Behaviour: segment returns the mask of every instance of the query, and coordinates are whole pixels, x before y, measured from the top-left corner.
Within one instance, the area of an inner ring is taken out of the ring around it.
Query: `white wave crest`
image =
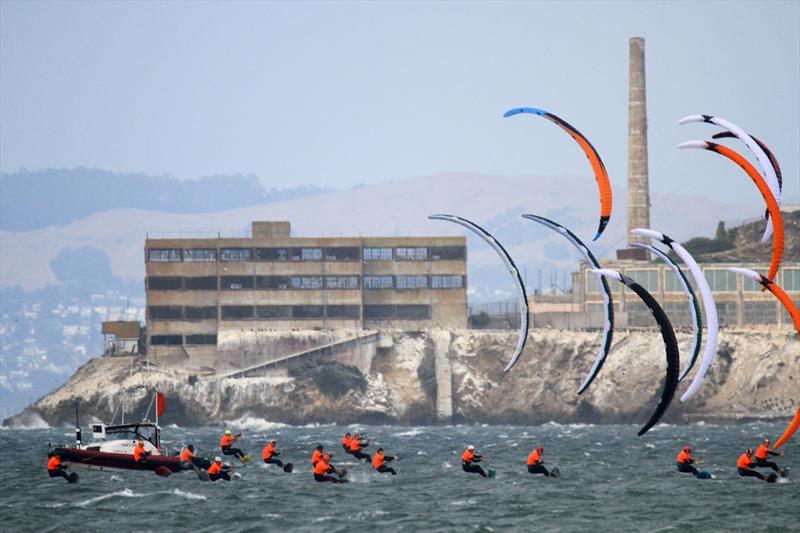
[[[27,413],[15,421],[10,427],[3,426],[3,429],[26,430],[45,429],[49,429],[51,428],[38,413]]]
[[[425,432],[422,429],[416,428],[404,432],[394,433],[393,436],[397,437],[416,436],[421,434]]]
[[[181,497],[186,499],[193,500],[206,500],[207,498],[203,495],[181,490],[175,487],[170,493]]]
[[[240,418],[230,421],[226,420],[225,423],[228,427],[241,428],[253,431],[268,431],[280,428],[287,427],[287,425],[279,422],[271,422],[262,418],[246,415]]]

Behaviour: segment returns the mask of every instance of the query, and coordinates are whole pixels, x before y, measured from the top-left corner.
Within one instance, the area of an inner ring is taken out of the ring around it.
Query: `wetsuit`
[[[695,462],[694,458],[691,457],[690,453],[685,451],[681,451],[678,455],[677,460],[677,471],[684,473],[691,473],[696,476],[700,473],[693,465]]]
[[[54,455],[54,456],[49,459],[47,466],[48,473],[49,477],[62,477],[68,481],[69,481],[69,476],[65,470],[61,468],[62,463],[58,457]]]
[[[543,465],[543,461],[540,454],[537,450],[533,450],[529,455],[527,462],[527,471],[532,474],[543,474],[548,477],[550,476],[550,472]]]
[[[361,452],[361,448],[369,445],[359,439],[354,437],[351,442],[350,450],[350,454],[360,460],[363,460],[367,462],[371,462],[371,458],[369,454]]]
[[[345,452],[345,453],[350,454],[351,452],[352,437],[348,437],[347,435],[343,437],[342,442],[342,446]]]
[[[227,481],[231,481],[231,479],[228,470],[224,469],[219,463],[213,463],[208,469],[209,478],[211,481],[215,481],[219,479],[223,479]]]
[[[323,452],[319,450],[315,450],[312,455],[311,459],[312,467],[314,466],[323,458],[324,454]]]
[[[737,470],[740,476],[747,477],[756,477],[762,480],[765,480],[764,476],[751,468],[757,465],[746,452],[739,457],[737,464]]]
[[[484,477],[488,477],[488,475],[480,465],[474,464],[482,460],[482,457],[477,457],[473,451],[468,449],[462,455],[462,470],[466,472],[473,473],[478,473]]]
[[[772,452],[767,445],[763,444],[757,448],[755,455],[756,461],[756,467],[768,467],[777,473],[782,474],[780,467],[775,463],[767,460],[769,455],[776,456],[780,456],[780,453]]]
[[[375,469],[379,472],[384,473],[390,473],[395,476],[398,473],[393,469],[384,463],[389,462],[396,458],[393,456],[385,456],[383,452],[378,452],[372,459],[372,464]]]
[[[269,464],[275,464],[280,467],[284,467],[282,461],[274,457],[281,454],[276,451],[275,447],[270,443],[264,448],[262,452],[262,456],[264,463]]]
[[[246,454],[240,449],[231,446],[238,437],[239,436],[227,435],[223,435],[223,436],[220,442],[221,450],[224,455],[232,455],[241,460]]]
[[[341,483],[338,479],[326,474],[336,472],[335,468],[327,463],[324,459],[320,459],[316,464],[314,468],[314,479],[318,482],[324,482]]]

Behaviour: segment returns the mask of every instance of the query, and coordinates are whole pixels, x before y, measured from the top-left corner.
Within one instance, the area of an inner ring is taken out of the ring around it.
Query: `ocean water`
[[[726,425],[657,426],[642,438],[636,437],[637,426],[597,426],[587,425],[404,427],[356,426],[374,441],[368,452],[379,446],[402,459],[393,463],[399,475],[382,475],[342,454],[339,442],[344,431],[357,428],[332,426],[291,427],[250,419],[234,431],[247,430],[240,446],[253,454],[253,461],[236,469],[242,477],[231,482],[201,482],[192,471],[161,478],[150,472],[80,472],[81,482],[73,485],[46,475],[48,443],[70,443],[74,437],[72,428],[0,431],[0,528],[4,531],[326,531],[700,531],[800,531],[800,446],[796,437],[783,447],[786,454],[776,462],[794,469],[793,476],[773,485],[736,475],[735,463],[743,448],[755,447],[764,435],[775,439],[786,426],[774,423]],[[201,455],[216,455],[221,428],[188,429],[171,426],[163,429],[164,445],[175,450],[185,443],[194,443]],[[350,483],[341,485],[314,482],[308,457],[318,443],[335,451],[334,465],[348,465]],[[675,458],[682,444],[690,442],[714,480],[702,481],[675,471]],[[469,443],[481,450],[498,475],[492,480],[461,471],[459,456]],[[559,467],[563,478],[549,479],[528,474],[524,468],[528,452],[538,445],[544,446],[547,465]],[[292,475],[260,462],[260,448],[270,439],[276,438],[283,458],[296,464]]]

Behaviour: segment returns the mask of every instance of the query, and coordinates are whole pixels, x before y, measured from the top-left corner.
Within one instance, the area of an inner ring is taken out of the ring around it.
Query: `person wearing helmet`
[[[314,466],[314,479],[318,482],[324,482],[341,483],[341,480],[327,474],[336,473],[336,468],[330,465],[331,455],[323,454]]]
[[[739,475],[743,477],[754,477],[766,481],[765,477],[760,473],[752,469],[757,464],[753,457],[753,452],[752,448],[749,448],[740,456],[737,462],[737,470]]]
[[[527,461],[527,471],[532,474],[543,474],[548,477],[550,477],[551,473],[544,465],[543,455],[544,451],[543,447],[539,446],[529,454]]]
[[[143,440],[139,440],[137,444],[134,449],[133,454],[135,463],[145,463],[146,459],[150,454],[145,448]]]
[[[462,461],[462,471],[470,473],[477,473],[486,478],[490,477],[488,474],[480,465],[476,464],[483,459],[481,454],[475,450],[474,445],[469,445],[465,451],[463,452],[461,457]]]
[[[783,452],[775,452],[771,450],[769,446],[770,442],[768,438],[765,438],[761,445],[758,446],[755,453],[756,467],[768,467],[783,477],[785,475],[783,470],[775,463],[768,460],[768,456],[783,456]]]
[[[211,481],[215,481],[219,479],[223,479],[227,481],[232,481],[229,472],[230,468],[229,465],[223,466],[220,456],[215,457],[213,462],[208,469],[209,478]]]
[[[228,429],[226,429],[223,436],[220,441],[221,450],[224,455],[233,455],[243,463],[248,461],[250,456],[241,450],[241,449],[233,447],[234,442],[242,437],[242,433],[235,435]]]
[[[677,470],[682,473],[690,473],[698,477],[699,472],[694,465],[696,461],[691,455],[692,448],[688,445],[685,445],[677,457]]]

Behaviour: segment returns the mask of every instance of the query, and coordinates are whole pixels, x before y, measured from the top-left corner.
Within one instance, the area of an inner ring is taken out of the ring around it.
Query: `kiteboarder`
[[[194,454],[194,445],[190,444],[182,450],[180,456],[180,460],[185,463],[189,463],[185,466],[189,467],[193,464]]]
[[[316,466],[316,465],[320,459],[324,456],[324,448],[322,445],[318,445],[312,455],[311,460],[312,466]]]
[[[283,467],[283,462],[279,459],[275,458],[281,453],[276,450],[276,441],[272,440],[263,448],[262,452],[262,456],[264,463],[271,464],[275,464],[280,467]]]
[[[211,481],[215,481],[219,479],[223,479],[227,481],[231,481],[231,478],[229,474],[229,466],[223,467],[221,459],[219,456],[215,457],[213,462],[208,469],[209,478]]]
[[[370,444],[368,440],[362,440],[358,432],[353,435],[350,446],[350,454],[358,459],[363,461],[370,462],[371,458],[369,454],[364,453],[361,451],[362,447],[366,447]]]
[[[682,473],[690,473],[698,477],[699,472],[693,465],[697,462],[691,455],[692,448],[688,445],[685,445],[681,452],[677,455],[677,470]]]
[[[775,463],[767,460],[769,456],[783,456],[783,452],[774,452],[769,447],[770,442],[768,438],[764,438],[763,444],[759,445],[755,453],[756,467],[768,467],[783,477],[785,472]]]
[[[737,462],[737,470],[739,475],[743,477],[755,477],[766,481],[765,477],[760,473],[751,469],[757,465],[757,462],[753,460],[753,451],[751,447],[747,451],[740,456]]]
[[[47,468],[49,477],[62,477],[70,483],[70,478],[68,473],[62,468],[62,464],[60,455],[56,453],[52,452],[49,455],[50,458],[47,464]]]
[[[325,454],[315,463],[314,470],[314,479],[318,482],[324,482],[341,483],[341,480],[327,474],[336,472],[336,468],[329,464],[332,456]]]
[[[243,463],[249,461],[249,455],[245,454],[241,449],[232,447],[233,443],[242,437],[242,433],[233,436],[231,430],[226,429],[223,436],[220,441],[221,450],[224,455],[233,455]]]
[[[478,473],[485,478],[489,477],[486,471],[479,465],[477,463],[483,460],[481,453],[475,451],[474,445],[469,445],[466,450],[462,454],[462,470],[469,473]]]
[[[351,453],[350,448],[352,441],[351,433],[347,432],[343,438],[342,439],[342,446],[345,452],[345,453],[349,454]]]
[[[383,448],[378,448],[375,454],[372,459],[372,465],[378,472],[383,473],[390,473],[395,476],[397,473],[394,469],[385,464],[389,462],[394,460],[399,459],[399,456],[386,456],[384,453]]]
[[[542,457],[544,451],[543,447],[539,446],[529,454],[527,461],[527,469],[530,474],[543,474],[548,477],[551,475],[547,468],[543,466],[544,461]]]
[[[139,440],[133,452],[134,460],[137,463],[142,463],[146,461],[147,456],[149,456],[151,452],[146,451],[143,440]]]

